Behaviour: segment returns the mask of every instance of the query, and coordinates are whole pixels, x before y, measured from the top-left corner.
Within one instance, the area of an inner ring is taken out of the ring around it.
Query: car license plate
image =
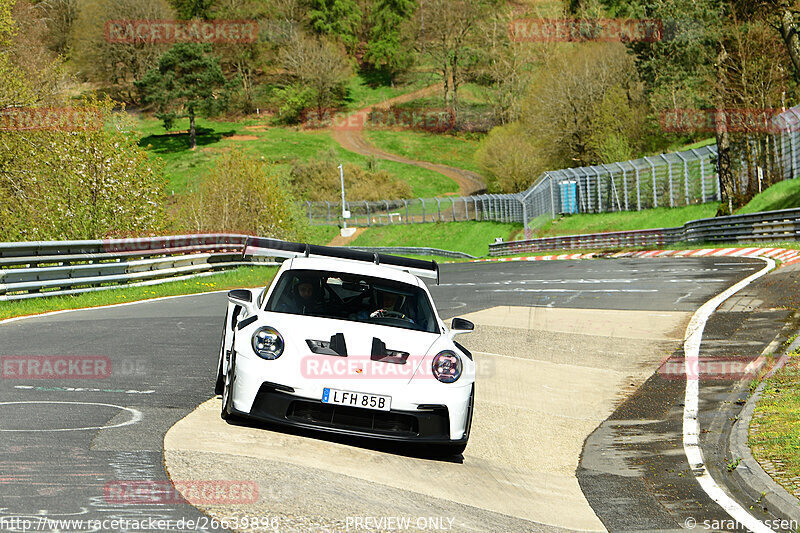
[[[386,396],[325,388],[323,390],[322,403],[358,407],[386,411],[390,411],[391,401],[391,397]]]

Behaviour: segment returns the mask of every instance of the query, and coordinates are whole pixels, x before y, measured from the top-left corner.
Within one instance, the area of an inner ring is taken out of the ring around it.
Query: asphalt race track
[[[441,266],[441,286],[430,286],[442,317],[466,316],[477,323],[476,333],[459,338],[488,369],[485,388],[479,382],[474,433],[462,460],[440,460],[365,443],[221,422],[212,397],[225,294],[197,295],[102,309],[70,312],[0,324],[0,356],[92,356],[110,363],[110,373],[91,379],[32,379],[4,373],[0,386],[0,531],[18,531],[11,519],[166,519],[171,531],[212,531],[201,511],[179,500],[153,504],[132,503],[108,494],[117,481],[167,481],[167,468],[172,479],[252,479],[259,484],[260,500],[239,514],[271,513],[279,520],[281,532],[354,528],[352,517],[391,515],[455,518],[448,526],[454,531],[678,530],[682,515],[702,511],[702,517],[726,516],[689,478],[676,493],[653,491],[654,484],[633,484],[630,464],[612,467],[600,460],[613,445],[609,419],[627,421],[629,427],[660,412],[666,422],[647,426],[648,441],[630,454],[644,471],[649,457],[658,462],[659,434],[674,436],[675,427],[662,405],[680,391],[680,382],[670,382],[674,390],[653,389],[652,378],[660,364],[678,350],[690,315],[708,299],[763,267],[761,260],[725,258],[686,258],[460,264]],[[752,342],[769,343],[786,315],[763,316]],[[709,336],[725,340],[725,320],[709,323]],[[223,517],[230,509],[200,505],[210,516]],[[40,531],[70,531],[78,529],[39,527]],[[686,458],[670,450],[675,465]],[[192,528],[179,520],[196,520]]]

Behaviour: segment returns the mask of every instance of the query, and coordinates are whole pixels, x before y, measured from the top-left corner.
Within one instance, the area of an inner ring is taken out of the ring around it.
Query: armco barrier
[[[489,245],[489,256],[496,257],[525,253],[557,250],[600,249],[631,247],[650,247],[668,245],[680,242],[712,243],[735,242],[783,242],[799,240],[800,234],[800,209],[783,210],[696,220],[688,222],[683,227],[566,236],[514,241]]]
[[[75,294],[112,289],[124,285],[128,286],[149,285],[206,275],[223,270],[265,261],[244,256],[247,235],[220,234],[216,235],[191,235],[126,239],[0,243],[0,301]]]
[[[435,256],[460,259],[476,259],[476,257],[463,252],[424,247],[360,247],[354,246],[350,248],[364,251],[391,254],[406,254],[426,256]]]
[[[0,243],[0,301],[16,300],[61,295],[69,295],[106,290],[127,286],[151,285],[203,276],[244,265],[262,264],[270,260],[270,254],[256,254],[253,248],[258,248],[257,239],[246,235],[224,234],[211,234],[127,239]],[[428,255],[473,259],[470,254],[430,248],[383,247],[379,248],[355,248],[371,252]]]

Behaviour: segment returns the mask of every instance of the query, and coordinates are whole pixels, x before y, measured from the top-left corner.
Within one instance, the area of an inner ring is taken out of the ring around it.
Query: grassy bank
[[[270,126],[268,120],[247,119],[240,122],[221,122],[199,119],[198,123],[197,150],[189,150],[189,137],[187,133],[166,133],[160,121],[150,118],[143,118],[137,122],[137,131],[141,137],[140,146],[163,159],[168,180],[167,193],[182,193],[190,186],[191,182],[209,169],[214,159],[222,153],[235,147],[243,150],[254,157],[270,161],[287,169],[295,161],[306,161],[316,158],[319,153],[332,153],[338,162],[355,164],[367,168],[368,157],[342,149],[326,130],[312,131]],[[456,182],[436,172],[410,165],[380,160],[377,167],[410,184],[413,196],[429,197],[459,191]],[[189,119],[175,122],[176,131],[187,131]]]
[[[396,246],[429,247],[455,251],[462,251],[477,257],[487,255],[489,243],[494,242],[495,238],[500,237],[506,240],[521,228],[521,224],[508,224],[492,222],[451,222],[447,223],[410,224],[374,227],[369,227],[350,244],[354,246]]]
[[[640,211],[634,211],[593,214],[583,214],[567,216],[549,221],[536,230],[536,237],[546,237],[564,235],[584,234],[657,228],[674,227],[680,226],[689,221],[714,216],[719,205],[715,203],[710,203],[677,208],[659,208]]]
[[[479,166],[473,158],[480,144],[477,136],[459,136],[413,131],[368,130],[363,133],[369,141],[382,150],[400,155],[415,160],[442,164],[472,171],[478,173],[482,172]]]
[[[800,484],[797,480],[800,476],[800,355],[795,353],[784,368],[779,371],[771,378],[767,380],[762,396],[756,406],[753,420],[750,429],[749,444],[754,456],[765,469],[771,472],[772,477],[791,493],[800,494]]]
[[[16,301],[3,302],[0,306],[0,319],[62,310],[104,306],[171,296],[202,293],[228,289],[262,287],[269,284],[277,271],[277,266],[253,266],[240,268],[210,276],[181,281],[168,282],[159,285],[122,288],[92,293],[87,293],[71,296],[57,296]]]
[[[763,211],[768,211],[800,207],[800,180],[794,179],[780,182],[773,185],[754,197],[751,201],[737,212],[737,214],[753,213]]]

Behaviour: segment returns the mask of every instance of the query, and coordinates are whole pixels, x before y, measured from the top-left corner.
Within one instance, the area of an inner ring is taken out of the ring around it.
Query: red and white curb
[[[599,257],[614,258],[654,258],[673,257],[677,258],[690,257],[758,257],[769,258],[781,261],[781,266],[787,266],[800,262],[800,250],[777,248],[705,248],[707,249],[684,250],[659,250],[628,252],[620,252],[608,255],[595,252],[583,254],[568,254],[503,258],[481,259],[472,262],[510,262],[566,260],[577,260],[594,259]]]

